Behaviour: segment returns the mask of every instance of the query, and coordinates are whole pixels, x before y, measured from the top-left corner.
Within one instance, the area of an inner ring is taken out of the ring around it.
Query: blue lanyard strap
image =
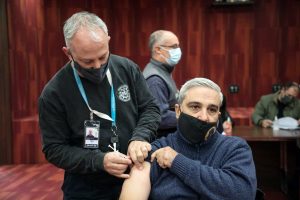
[[[116,128],[116,108],[115,97],[114,93],[113,84],[111,84],[111,114],[112,122],[112,126],[115,126]]]
[[[82,82],[77,72],[74,68],[74,66],[72,66],[73,72],[77,85],[82,97],[84,100],[87,106],[91,112],[92,113],[98,116],[98,117],[112,121],[112,126],[116,127],[116,107],[114,91],[113,86],[111,74],[109,69],[108,69],[106,74],[108,78],[109,82],[111,86],[111,117],[106,114],[102,113],[92,109],[89,105],[87,97],[85,91],[83,87]],[[92,114],[91,117],[92,119]]]
[[[85,91],[83,87],[82,82],[79,76],[74,68],[75,67],[72,67],[74,75],[77,85],[82,97],[83,97],[84,100],[86,104],[89,108],[91,110],[89,105]]]

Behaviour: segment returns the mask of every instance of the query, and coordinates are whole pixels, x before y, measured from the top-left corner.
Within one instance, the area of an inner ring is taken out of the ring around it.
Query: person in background
[[[195,78],[186,82],[180,90],[178,103],[175,108],[178,121],[178,128],[176,132],[156,140],[152,143],[151,158],[151,162],[143,162],[144,167],[141,171],[134,165],[131,170],[129,178],[125,180],[122,189],[120,200],[139,200],[148,199],[149,195],[151,200],[171,200],[175,199],[188,200],[195,199],[208,200],[230,200],[234,199],[251,200],[255,199],[257,183],[255,167],[251,150],[246,141],[238,137],[228,137],[218,133],[216,130],[217,122],[220,114],[219,109],[222,103],[222,94],[218,85],[208,79],[202,78]]]
[[[179,41],[176,35],[170,31],[162,30],[157,30],[150,35],[149,42],[149,46],[151,53],[151,58],[149,63],[148,63],[143,71],[143,74],[146,79],[148,85],[152,94],[155,98],[158,105],[161,113],[162,119],[161,123],[157,132],[158,137],[164,136],[168,133],[176,131],[176,118],[175,114],[174,107],[177,102],[178,91],[175,82],[172,77],[172,73],[176,65],[180,60],[182,55],[181,50],[179,46]]]
[[[223,99],[222,104],[220,108],[220,116],[219,121],[217,127],[217,131],[225,135],[231,136],[232,134],[232,129],[234,125],[234,123],[233,118],[232,118],[227,110],[226,99],[226,98],[223,94]]]
[[[295,82],[287,82],[279,91],[275,93],[262,96],[256,105],[254,111],[252,115],[252,120],[255,125],[260,126],[266,128],[272,126],[273,120],[278,119],[284,117],[291,117],[297,120],[300,125],[300,100],[297,98],[299,94],[299,84]]]
[[[42,139],[42,149],[47,160],[56,166],[65,170],[64,181],[62,188],[64,200],[78,199],[93,200],[107,200],[118,199],[124,178],[130,177],[126,173],[127,167],[133,163],[141,167],[151,148],[150,143],[155,136],[160,120],[160,112],[148,88],[145,80],[138,66],[130,60],[110,53],[109,48],[110,38],[106,24],[96,15],[88,12],[78,12],[71,16],[65,23],[63,28],[66,45],[62,50],[70,60],[63,68],[59,70],[43,89],[39,99],[39,121]],[[89,135],[93,135],[92,139]]]

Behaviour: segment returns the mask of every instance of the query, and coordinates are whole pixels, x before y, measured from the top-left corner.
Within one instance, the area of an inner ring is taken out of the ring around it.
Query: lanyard
[[[111,87],[111,117],[106,114],[102,113],[92,109],[89,105],[85,91],[83,87],[82,82],[78,74],[74,68],[74,66],[72,66],[73,71],[74,75],[77,85],[82,97],[84,100],[91,113],[90,116],[91,119],[93,119],[93,114],[94,114],[99,117],[107,120],[112,121],[112,126],[115,127],[116,127],[116,108],[114,91],[113,87],[112,78],[111,74],[109,69],[108,69],[106,74],[110,85]]]

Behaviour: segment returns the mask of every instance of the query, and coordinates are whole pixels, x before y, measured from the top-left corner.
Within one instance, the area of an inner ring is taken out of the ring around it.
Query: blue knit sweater
[[[255,199],[256,189],[257,185],[255,167],[252,156],[251,150],[247,143],[242,139],[237,137],[230,137],[215,133],[205,142],[195,145],[191,144],[184,139],[179,131],[159,139],[152,143],[152,151],[164,147],[169,146],[179,153],[173,161],[171,168],[167,169],[160,168],[156,160],[152,163],[150,175],[151,179],[151,190],[150,199],[155,200],[166,200],[185,199],[190,200],[194,199],[209,200],[251,200]]]

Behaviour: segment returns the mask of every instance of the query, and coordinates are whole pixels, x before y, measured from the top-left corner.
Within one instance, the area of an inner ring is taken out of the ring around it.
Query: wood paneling
[[[37,116],[37,100],[42,88],[50,76],[45,74],[53,74],[55,70],[46,62],[53,56],[55,61],[55,56],[46,54],[49,40],[44,36],[47,31],[47,25],[45,21],[44,1],[21,0],[19,1],[7,1],[9,37],[9,55],[10,71],[11,95],[12,131],[12,157],[13,163],[35,163],[44,162],[44,157],[41,152],[41,146]],[[50,41],[54,44],[60,41]]]
[[[9,0],[7,5],[9,32],[9,47],[11,78],[11,97],[12,121],[18,123],[20,127],[27,127],[25,119],[37,117],[37,100],[40,93],[45,84],[66,61],[61,49],[64,45],[62,30],[64,21],[76,11],[87,10],[95,13],[101,17],[107,24],[111,38],[110,45],[111,52],[117,54],[128,57],[136,62],[143,69],[149,60],[150,54],[147,45],[149,36],[154,30],[161,29],[171,30],[177,34],[180,40],[183,53],[182,59],[174,71],[174,77],[179,88],[187,80],[196,76],[208,77],[218,83],[222,88],[227,98],[229,107],[253,107],[261,95],[271,92],[272,84],[289,80],[300,81],[300,0],[257,0],[252,6],[218,7],[211,6],[212,0],[85,0],[78,1],[58,0],[44,1],[40,0]],[[14,126],[12,137],[18,141],[13,143],[14,152],[25,152],[20,147],[28,148],[28,153],[38,150],[32,147],[39,147],[39,133],[31,130],[18,130]],[[14,153],[14,162],[38,162],[43,160],[42,155],[37,154],[30,159],[24,154],[18,156]],[[230,94],[228,88],[230,84],[236,84],[241,88],[238,94]],[[27,134],[30,139],[21,139]],[[37,127],[37,122],[32,126]]]
[[[11,138],[11,114],[10,91],[10,73],[8,57],[8,34],[7,25],[6,4],[6,0],[0,2],[0,58],[1,62],[0,67],[0,165],[3,164],[11,163],[12,161],[11,157],[12,153]]]

